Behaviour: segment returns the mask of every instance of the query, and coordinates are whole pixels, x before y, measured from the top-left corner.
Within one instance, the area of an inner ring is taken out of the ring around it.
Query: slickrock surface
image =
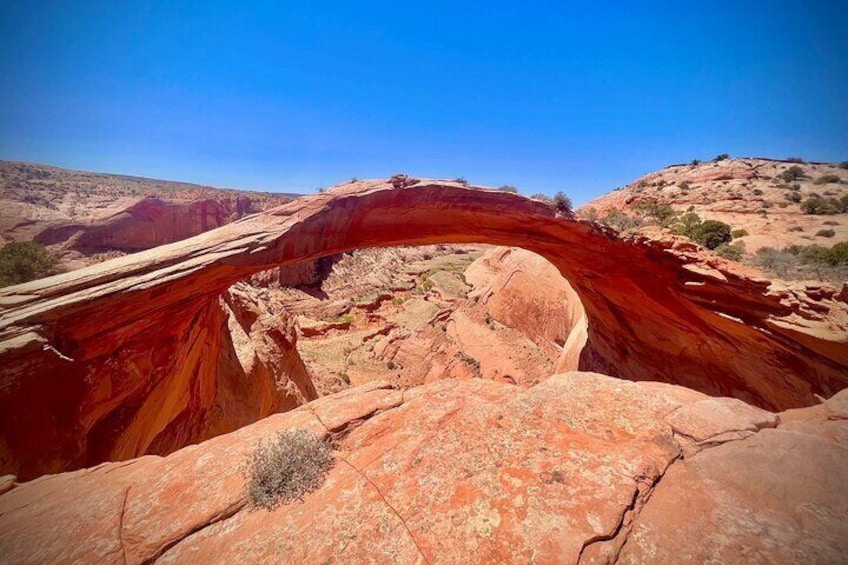
[[[665,383],[632,383],[596,374],[574,372],[556,375],[529,389],[481,379],[441,381],[402,392],[378,382],[345,391],[163,457],[154,456],[36,479],[0,495],[0,560],[4,563],[96,562],[101,563],[490,563],[605,563],[745,562],[750,563],[841,563],[848,555],[848,392],[818,406],[777,415]],[[258,441],[285,429],[305,429],[334,438],[336,463],[320,488],[297,501],[268,511],[246,507],[245,479],[239,468]],[[698,440],[700,450],[686,450]]]

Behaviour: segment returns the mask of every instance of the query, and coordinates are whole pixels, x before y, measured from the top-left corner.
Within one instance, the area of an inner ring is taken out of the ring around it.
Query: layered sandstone
[[[377,383],[345,391],[164,457],[151,456],[43,478],[15,486],[0,497],[0,559],[12,563],[96,562],[101,563],[362,563],[678,563],[685,562],[762,563],[841,563],[848,554],[848,422],[848,395],[844,392],[821,406],[776,414],[727,398],[711,398],[686,388],[660,383],[631,383],[593,373],[558,374],[529,389],[484,380],[442,381],[402,392]],[[245,479],[240,467],[258,442],[290,429],[306,429],[334,440],[336,463],[319,489],[271,511],[247,507]]]
[[[222,294],[235,282],[272,267],[288,266],[361,247],[477,242],[526,248],[546,258],[570,281],[584,307],[589,333],[576,364],[581,368],[594,368],[629,380],[659,380],[688,386],[713,396],[733,396],[771,410],[815,404],[817,395],[829,397],[848,385],[848,292],[831,289],[777,286],[736,271],[734,266],[681,240],[656,241],[640,237],[623,238],[595,224],[557,213],[550,205],[507,193],[477,189],[460,183],[411,180],[400,188],[383,182],[356,183],[244,219],[193,238],[62,275],[0,291],[0,379],[1,468],[26,477],[154,451],[163,452],[235,426],[209,391],[219,387],[212,363],[227,349],[214,329],[224,322],[218,311]],[[309,396],[307,384],[297,386],[305,400]],[[162,401],[152,402],[152,392],[159,391]]]

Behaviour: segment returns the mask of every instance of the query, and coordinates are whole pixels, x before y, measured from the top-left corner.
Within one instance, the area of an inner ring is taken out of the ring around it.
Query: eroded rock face
[[[217,378],[195,380],[192,375],[208,373],[226,348],[215,332],[224,322],[218,299],[233,283],[274,266],[286,266],[361,247],[476,242],[523,247],[544,256],[571,282],[585,309],[589,335],[577,364],[631,380],[660,380],[685,385],[715,396],[732,396],[771,410],[814,404],[816,394],[828,397],[848,385],[848,292],[825,288],[778,287],[738,272],[733,265],[713,255],[702,255],[690,243],[633,237],[624,239],[597,225],[561,216],[549,205],[508,193],[482,190],[451,182],[423,181],[399,190],[383,182],[357,183],[256,215],[192,238],[70,273],[0,290],[0,377],[4,385],[0,393],[0,472],[13,471],[25,477],[89,464],[110,457],[131,457],[151,451],[154,443],[170,446],[207,436],[210,402],[206,391],[216,389]],[[151,429],[121,439],[141,421]],[[155,416],[139,417],[144,405],[154,406]],[[168,400],[151,404],[154,390]]]
[[[378,382],[333,395],[164,457],[153,456],[47,477],[16,486],[0,497],[0,555],[11,562],[197,563],[270,562],[298,563],[347,562],[398,563],[571,563],[580,562],[677,563],[691,560],[752,563],[843,562],[848,554],[848,525],[846,392],[820,407],[793,411],[785,424],[778,415],[741,407],[736,399],[715,399],[684,388],[661,383],[631,383],[594,373],[559,374],[529,389],[479,379],[442,381],[401,392]],[[306,429],[335,439],[337,461],[321,487],[298,501],[269,511],[247,508],[245,478],[238,468],[259,441],[285,429]],[[714,442],[688,454],[685,449],[702,432]]]

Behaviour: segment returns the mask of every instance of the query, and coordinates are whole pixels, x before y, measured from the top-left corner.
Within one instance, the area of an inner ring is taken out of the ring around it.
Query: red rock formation
[[[658,380],[682,384],[713,395],[733,396],[772,410],[815,404],[815,394],[830,396],[848,385],[848,293],[813,289],[821,298],[813,301],[803,289],[778,288],[735,272],[732,265],[714,256],[702,256],[689,244],[620,237],[594,224],[560,216],[549,205],[504,192],[479,190],[452,182],[421,181],[401,190],[384,183],[362,183],[294,202],[186,240],[63,275],[0,290],[0,375],[3,385],[0,395],[0,469],[26,476],[76,467],[110,457],[138,456],[154,445],[168,449],[209,435],[209,391],[217,387],[213,373],[202,370],[222,354],[214,328],[223,322],[214,309],[220,295],[236,281],[272,267],[288,265],[361,247],[460,242],[480,242],[523,247],[548,258],[572,284],[585,308],[590,333],[579,366],[602,368],[610,374],[633,380]],[[142,442],[134,432],[131,442],[120,439],[129,430],[148,430]],[[159,390],[163,400],[146,412],[152,392]]]
[[[443,381],[401,392],[375,384],[330,396],[162,458],[152,456],[39,479],[0,495],[0,556],[11,563],[326,563],[587,563],[612,562],[841,563],[848,554],[848,467],[844,448],[848,430],[848,392],[818,407],[776,415],[727,398],[710,398],[685,388],[659,383],[632,383],[586,372],[556,375],[529,390],[485,380]],[[306,429],[334,439],[336,462],[319,489],[272,511],[247,509],[245,478],[239,468],[259,441],[287,429]]]

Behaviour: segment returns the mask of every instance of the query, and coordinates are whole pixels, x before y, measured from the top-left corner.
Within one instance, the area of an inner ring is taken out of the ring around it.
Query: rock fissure
[[[129,493],[132,487],[132,484],[125,489],[119,517],[118,530],[118,539],[123,563],[126,564],[127,560],[125,543],[123,535],[124,523]]]
[[[372,480],[367,475],[367,474],[357,468],[343,457],[339,456],[339,458],[359,475],[375,490],[387,507],[400,521],[425,563],[429,564],[430,562],[422,550],[406,521],[396,509],[388,500],[382,492]]]
[[[157,561],[171,549],[192,536],[206,529],[231,518],[246,507],[246,499],[242,497],[239,501],[215,515],[206,521],[196,525],[192,528],[159,548],[154,555],[146,558],[142,561],[142,565],[151,565]]]
[[[612,550],[609,563],[615,564],[631,533],[633,524],[650,499],[652,494],[668,471],[674,464],[683,459],[683,455],[680,451],[654,478],[643,475],[636,478],[636,483],[632,498],[620,515],[618,520],[611,532],[593,537],[586,541],[581,548],[577,563],[581,563],[586,552],[597,543],[612,542]]]

